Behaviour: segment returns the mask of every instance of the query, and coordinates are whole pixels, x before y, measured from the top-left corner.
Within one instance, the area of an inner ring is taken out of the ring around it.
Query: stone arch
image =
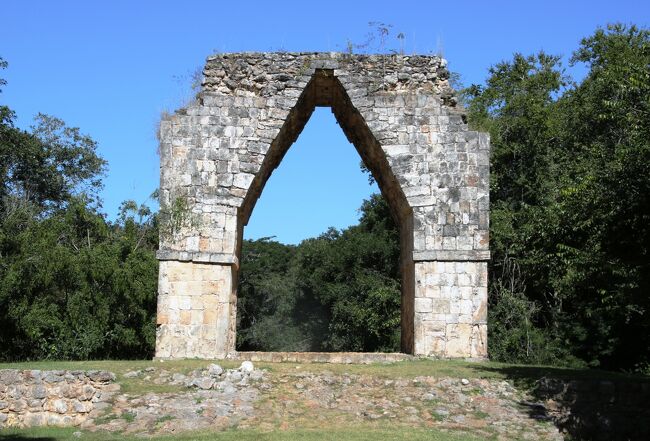
[[[448,84],[444,59],[425,56],[358,56],[338,54],[307,53],[255,54],[221,54],[207,59],[202,90],[196,102],[161,123],[161,205],[166,224],[175,227],[161,236],[156,356],[161,357],[223,357],[234,352],[238,260],[244,227],[267,180],[304,127],[316,105],[331,107],[341,127],[375,177],[400,227],[402,282],[402,351],[420,355],[481,358],[486,357],[486,329],[488,236],[488,169],[489,141],[486,134],[469,131]]]
[[[400,229],[400,266],[402,277],[405,281],[402,285],[401,328],[402,341],[401,348],[404,353],[411,353],[413,344],[413,320],[409,319],[413,313],[414,285],[407,282],[413,278],[412,251],[412,222],[413,212],[396,177],[393,173],[380,144],[375,138],[360,113],[354,106],[340,81],[335,77],[333,69],[316,69],[294,106],[289,112],[276,138],[272,141],[259,169],[250,184],[238,213],[238,242],[237,257],[241,257],[241,245],[243,241],[243,232],[267,181],[301,133],[316,107],[330,107],[336,119],[347,138],[354,146],[366,166],[370,171],[387,201],[393,217]]]

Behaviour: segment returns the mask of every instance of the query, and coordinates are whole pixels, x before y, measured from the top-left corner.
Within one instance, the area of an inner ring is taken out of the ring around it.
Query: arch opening
[[[392,217],[398,228],[400,240],[399,272],[401,276],[400,337],[401,352],[413,353],[414,335],[413,325],[414,301],[413,223],[413,213],[395,175],[394,175],[380,144],[374,136],[362,116],[352,103],[344,88],[331,69],[317,69],[286,118],[278,134],[271,144],[258,172],[253,179],[238,213],[238,233],[236,253],[238,262],[242,260],[243,232],[268,180],[273,172],[280,164],[290,148],[298,138],[312,115],[316,107],[329,107],[347,139],[354,146],[362,161],[372,175],[388,205]],[[233,274],[233,280],[238,280],[238,267]]]

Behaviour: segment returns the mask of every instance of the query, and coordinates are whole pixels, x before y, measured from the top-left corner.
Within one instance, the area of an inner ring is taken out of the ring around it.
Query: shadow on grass
[[[541,421],[551,421],[572,440],[616,441],[650,440],[650,377],[594,370],[529,366],[497,365],[492,366],[480,365],[473,369],[491,374],[497,373],[509,380],[519,388],[529,390],[534,400],[519,403],[531,418]]]

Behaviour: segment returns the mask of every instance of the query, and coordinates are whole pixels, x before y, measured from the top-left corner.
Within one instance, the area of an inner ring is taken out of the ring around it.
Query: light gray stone
[[[223,368],[220,365],[216,364],[210,364],[208,367],[208,372],[210,376],[216,377],[220,376],[223,372]]]
[[[254,366],[252,362],[247,360],[245,361],[243,361],[239,369],[243,372],[251,374],[250,373],[254,371]]]
[[[41,384],[37,384],[39,385],[35,385],[32,389],[32,396],[37,399],[47,398],[47,390],[45,386]]]
[[[200,378],[196,378],[192,381],[192,385],[204,390],[211,389],[215,383],[213,378],[209,377],[198,377]]]
[[[59,399],[54,401],[53,400],[52,406],[53,410],[58,413],[61,414],[65,414],[68,410],[68,406],[65,400]]]

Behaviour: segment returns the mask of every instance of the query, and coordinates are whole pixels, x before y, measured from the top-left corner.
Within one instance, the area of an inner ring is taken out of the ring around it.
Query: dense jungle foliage
[[[584,39],[569,62],[586,66],[585,78],[575,82],[566,73],[560,57],[543,53],[519,55],[491,67],[486,84],[467,87],[462,94],[472,128],[491,133],[491,240],[489,332],[489,357],[499,361],[599,367],[650,372],[650,31],[632,26],[612,25]],[[0,106],[0,360],[38,359],[139,358],[152,356],[155,328],[158,216],[129,200],[123,204],[117,221],[107,221],[96,195],[106,163],[96,154],[96,142],[55,118],[39,114],[31,131],[15,128],[15,115],[7,106]],[[398,235],[384,200],[376,195],[362,204],[359,224],[340,231],[332,229],[294,247],[267,239],[244,242],[238,304],[238,347],[242,349],[275,350],[390,351],[399,349],[399,310]]]

